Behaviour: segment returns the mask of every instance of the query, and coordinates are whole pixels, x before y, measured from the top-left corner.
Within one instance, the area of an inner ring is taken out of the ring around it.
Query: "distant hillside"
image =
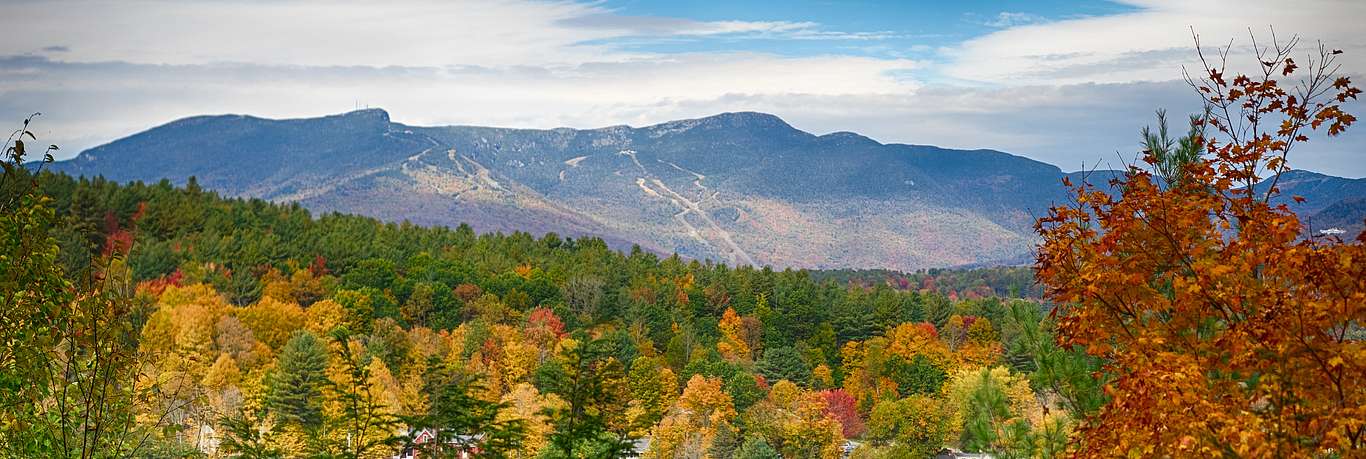
[[[1315,234],[1337,234],[1340,238],[1348,240],[1355,238],[1366,230],[1366,224],[1363,220],[1363,216],[1366,216],[1366,197],[1355,197],[1339,201],[1312,214],[1305,222],[1309,227],[1310,231]]]
[[[393,123],[385,111],[373,109],[313,119],[272,120],[236,115],[194,117],[176,121],[85,151],[74,159],[54,164],[54,170],[121,181],[168,179],[180,185],[193,175],[201,186],[229,195],[299,203],[316,211],[339,211],[428,225],[454,225],[465,221],[478,231],[556,232],[566,236],[598,235],[620,249],[636,243],[648,250],[733,263],[813,268],[887,268],[908,271],[938,267],[1016,263],[1029,258],[1032,220],[1062,198],[1061,171],[1052,165],[992,150],[952,150],[920,145],[884,144],[850,132],[817,136],[794,128],[775,116],[758,113],[731,113],[642,127],[534,130],[464,126],[418,127]]]

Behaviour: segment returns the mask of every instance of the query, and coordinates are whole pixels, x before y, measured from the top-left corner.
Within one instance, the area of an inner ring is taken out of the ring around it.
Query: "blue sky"
[[[1212,43],[1235,39],[1235,59],[1247,60],[1248,28],[1262,35],[1270,24],[1283,36],[1297,32],[1347,51],[1341,60],[1348,75],[1366,70],[1366,38],[1357,22],[1366,15],[1366,2],[1355,0],[1216,0],[874,2],[870,1],[662,1],[414,0],[395,2],[192,0],[10,0],[5,6],[15,20],[0,48],[0,118],[17,120],[34,111],[45,112],[37,129],[66,155],[188,115],[238,113],[277,118],[321,116],[365,105],[386,108],[395,121],[418,125],[461,124],[541,128],[647,124],[741,110],[769,112],[813,134],[853,130],[881,141],[1004,150],[1074,170],[1096,164],[1116,168],[1137,149],[1137,132],[1160,107],[1176,113],[1195,111],[1197,100],[1181,78],[1181,67],[1195,64],[1191,27]],[[1292,158],[1292,166],[1352,177],[1366,176],[1366,136],[1353,131],[1331,142],[1311,142]]]
[[[630,37],[614,40],[631,49],[654,52],[696,52],[745,51],[804,56],[838,53],[884,57],[934,59],[939,49],[1010,26],[1092,16],[1112,15],[1135,10],[1132,6],[1106,1],[845,1],[806,1],[686,2],[649,0],[604,1],[605,7],[625,16],[686,18],[697,21],[778,21],[794,23],[815,23],[817,31],[833,35],[828,39],[793,40],[783,36],[761,37],[695,37],[679,39],[651,39],[656,37]],[[847,35],[865,34],[877,38],[859,39]]]

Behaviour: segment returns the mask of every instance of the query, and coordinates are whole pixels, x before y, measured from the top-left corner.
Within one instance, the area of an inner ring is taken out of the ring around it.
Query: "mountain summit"
[[[239,115],[199,116],[176,121],[85,151],[74,159],[53,164],[54,170],[121,181],[167,179],[179,185],[194,175],[200,185],[227,195],[299,203],[317,212],[338,211],[431,225],[469,224],[477,230],[600,236],[618,248],[638,244],[649,250],[739,264],[769,264],[781,267],[912,269],[1025,260],[1033,242],[1032,222],[1063,197],[1062,171],[1052,165],[993,150],[953,150],[921,145],[883,144],[855,133],[841,132],[817,136],[794,128],[775,115],[741,111],[647,126],[536,130],[465,126],[417,127],[392,122],[385,110],[369,109],[318,118],[274,120]],[[1313,185],[1317,189],[1361,190],[1366,182],[1305,174],[1280,187]],[[1324,209],[1361,191],[1341,191],[1349,196],[1315,196],[1313,210]],[[1351,213],[1362,206],[1338,206],[1334,211]]]

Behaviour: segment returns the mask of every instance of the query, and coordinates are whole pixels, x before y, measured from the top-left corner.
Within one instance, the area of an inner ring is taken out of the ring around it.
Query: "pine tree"
[[[328,362],[328,356],[325,344],[312,333],[305,331],[297,331],[281,350],[276,371],[271,375],[267,403],[279,418],[288,423],[296,423],[309,428],[315,428],[321,425],[323,397],[322,390],[326,380],[325,370]]]
[[[758,362],[757,369],[762,375],[770,381],[776,382],[782,380],[788,380],[803,386],[809,384],[811,377],[811,371],[810,367],[797,350],[791,347],[780,347],[766,350],[762,359]]]
[[[924,306],[924,313],[926,320],[935,325],[936,328],[942,330],[953,313],[953,306],[949,299],[940,294],[930,294],[925,297]]]

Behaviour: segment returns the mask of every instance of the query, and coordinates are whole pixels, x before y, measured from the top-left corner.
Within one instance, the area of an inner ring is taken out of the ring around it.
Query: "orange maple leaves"
[[[1324,48],[1301,66],[1289,58],[1295,39],[1257,50],[1262,71],[1252,77],[1239,75],[1227,81],[1223,64],[1207,66],[1204,78],[1190,81],[1213,109],[1206,121],[1218,134],[1200,140],[1207,156],[1183,167],[1183,180],[1165,185],[1141,168],[1132,167],[1114,197],[1083,182],[1075,187],[1075,203],[1054,209],[1036,225],[1044,239],[1035,268],[1051,299],[1059,304],[1059,341],[1105,359],[1114,382],[1104,388],[1112,401],[1079,427],[1075,452],[1085,456],[1218,455],[1265,457],[1311,456],[1366,449],[1366,348],[1360,338],[1366,318],[1366,248],[1361,241],[1316,240],[1284,205],[1273,205],[1276,178],[1287,169],[1285,156],[1294,144],[1309,140],[1305,133],[1326,126],[1327,135],[1337,135],[1356,120],[1338,105],[1360,93],[1345,77],[1334,78],[1333,52]],[[1292,90],[1285,90],[1274,78],[1293,75],[1302,68],[1306,73]],[[1255,186],[1264,172],[1272,178],[1268,186]]]

